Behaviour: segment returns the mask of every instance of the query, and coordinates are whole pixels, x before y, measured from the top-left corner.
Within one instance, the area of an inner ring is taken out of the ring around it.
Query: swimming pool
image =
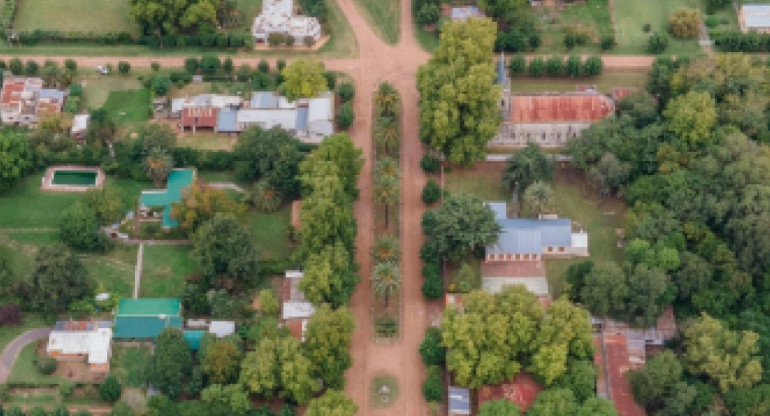
[[[97,177],[97,172],[92,170],[87,171],[67,170],[56,170],[53,175],[52,182],[53,185],[83,186],[92,186],[96,185]]]

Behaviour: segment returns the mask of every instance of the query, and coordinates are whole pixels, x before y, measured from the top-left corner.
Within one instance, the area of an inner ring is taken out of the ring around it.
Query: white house
[[[255,44],[267,44],[271,34],[278,34],[284,37],[291,37],[294,45],[305,45],[310,42],[314,43],[320,39],[322,35],[321,25],[315,17],[294,15],[294,7],[293,0],[264,0],[262,6],[262,11],[255,19],[252,29],[252,33],[255,40]]]
[[[105,372],[109,370],[109,365],[111,352],[112,330],[112,322],[66,321],[61,321],[56,323],[54,330],[50,332],[47,348],[48,355],[62,361],[71,360],[85,360],[88,364],[90,371]]]

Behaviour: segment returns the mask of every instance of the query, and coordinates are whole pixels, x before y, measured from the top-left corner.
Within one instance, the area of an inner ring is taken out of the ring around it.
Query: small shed
[[[186,341],[188,341],[191,350],[198,351],[200,347],[201,340],[207,331],[201,330],[183,330],[183,336]]]
[[[81,140],[85,139],[85,137],[89,124],[90,118],[90,114],[78,114],[73,117],[73,122],[71,130],[71,137],[75,139]]]
[[[222,338],[231,335],[235,333],[235,326],[236,326],[234,321],[220,321],[212,320],[209,326],[208,332],[212,333],[214,335],[218,338]]]
[[[449,395],[449,404],[448,415],[450,416],[471,415],[470,390],[466,388],[456,387],[448,387]]]

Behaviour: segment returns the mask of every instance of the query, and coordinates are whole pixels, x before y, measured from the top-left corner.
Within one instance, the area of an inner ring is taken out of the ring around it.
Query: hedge
[[[180,48],[197,47],[221,49],[226,48],[238,48],[252,45],[254,39],[248,34],[204,34],[192,36],[133,36],[127,32],[96,33],[92,32],[74,32],[38,29],[33,31],[25,31],[17,33],[20,44],[32,45],[43,43],[79,43],[113,45],[144,45],[154,48]]]

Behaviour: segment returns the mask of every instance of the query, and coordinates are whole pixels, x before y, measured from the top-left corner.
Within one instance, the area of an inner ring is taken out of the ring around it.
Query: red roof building
[[[200,129],[213,130],[217,125],[218,108],[210,108],[184,108],[182,115],[182,130],[189,129],[195,132]]]
[[[593,92],[581,93],[550,94],[540,95],[515,95],[511,96],[510,117],[510,122],[517,123],[551,123],[574,122],[595,122],[611,115],[614,110],[614,103],[609,97]]]
[[[539,392],[543,390],[542,386],[538,384],[530,374],[521,372],[515,376],[513,380],[494,385],[486,385],[479,388],[478,395],[478,404],[479,406],[488,401],[506,399],[517,404],[523,413],[531,406]]]
[[[5,79],[0,94],[0,117],[5,125],[27,126],[35,128],[42,117],[53,115],[61,113],[66,96],[65,92],[56,90],[43,88],[43,82],[41,78],[19,77],[10,77]]]

